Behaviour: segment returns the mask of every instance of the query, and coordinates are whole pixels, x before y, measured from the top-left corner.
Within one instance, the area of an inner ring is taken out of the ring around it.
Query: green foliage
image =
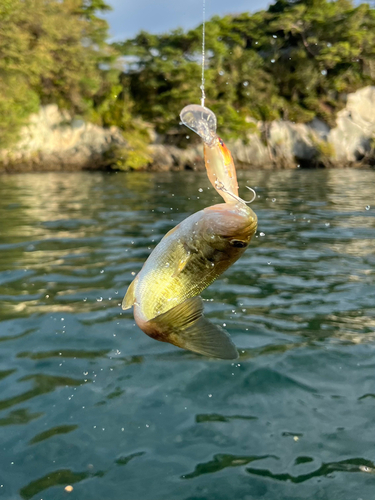
[[[135,103],[134,112],[141,115],[146,121],[152,121],[161,133],[176,125],[176,118],[180,112],[182,103],[194,102],[199,88],[201,71],[197,60],[200,47],[199,37],[193,32],[186,34],[179,30],[167,35],[157,36],[142,32],[133,40],[127,41],[121,44],[116,44],[116,48],[124,54],[137,59],[136,69],[132,70],[132,63],[128,62],[130,91]]]
[[[286,119],[305,123],[316,116],[333,125],[337,111],[343,106],[342,95],[375,82],[375,10],[368,4],[353,5],[350,0],[279,0],[267,10],[253,14],[245,13],[236,16],[214,17],[206,25],[206,104],[217,113],[220,127],[228,136],[245,137],[249,126],[249,118],[261,120]],[[181,29],[160,36],[142,32],[133,39],[115,45],[125,57],[131,95],[134,100],[134,111],[145,119],[154,123],[160,133],[175,126],[181,107],[192,102],[200,102],[200,89],[201,27],[184,33]]]
[[[115,52],[106,42],[107,34],[107,23],[95,16],[96,10],[105,10],[110,8],[101,0],[0,0],[0,22],[1,26],[0,47],[0,111],[2,118],[0,129],[0,140],[3,145],[8,143],[31,112],[37,110],[40,103],[56,103],[72,112],[85,115],[92,109],[96,95],[101,93],[108,80],[114,77],[113,70],[108,69],[114,60]]]
[[[125,171],[132,170],[137,170],[146,168],[152,159],[148,151],[147,146],[150,142],[148,134],[147,136],[141,128],[127,133],[125,136],[128,144],[124,147],[114,147],[107,153],[108,163],[113,169]]]
[[[311,139],[313,144],[316,152],[315,158],[314,159],[317,165],[321,165],[325,167],[331,166],[332,160],[335,156],[335,150],[333,145],[322,139],[320,139],[316,136],[312,134]]]
[[[112,168],[122,170],[136,170],[146,167],[151,161],[151,157],[148,152],[147,147],[150,142],[150,134],[146,122],[134,117],[134,102],[130,96],[125,74],[122,78],[122,83],[113,84],[101,97],[99,101],[93,110],[90,119],[94,122],[106,127],[115,126],[121,129],[127,144],[126,146],[113,146],[107,154],[107,159],[108,163]]]
[[[21,125],[25,123],[30,114],[38,110],[39,106],[39,99],[37,94],[30,89],[25,81],[22,77],[18,77],[14,74],[5,74],[3,78],[0,78],[0,147],[7,147],[13,140],[17,138],[17,133]]]

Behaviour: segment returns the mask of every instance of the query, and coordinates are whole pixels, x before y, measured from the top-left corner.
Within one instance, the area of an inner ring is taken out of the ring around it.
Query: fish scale
[[[221,273],[218,266],[210,261],[203,255],[201,251],[188,251],[182,241],[185,235],[180,235],[181,231],[177,230],[165,240],[160,241],[160,251],[155,254],[153,266],[150,270],[145,269],[144,277],[139,284],[139,295],[142,303],[143,297],[147,294],[151,284],[154,292],[144,307],[144,315],[149,318],[153,318],[158,315],[163,313],[172,308],[176,304],[188,298],[196,296],[217,278]],[[179,264],[186,261],[186,266],[178,273]],[[197,239],[199,242],[199,235]]]

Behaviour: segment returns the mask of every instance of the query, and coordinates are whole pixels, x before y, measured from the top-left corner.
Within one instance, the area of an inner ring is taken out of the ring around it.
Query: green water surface
[[[349,170],[249,172],[240,174],[240,191],[245,198],[245,183],[257,187],[258,197],[252,206],[259,218],[259,231],[244,256],[204,292],[206,315],[215,323],[224,324],[241,352],[237,363],[208,359],[150,339],[135,326],[131,311],[122,312],[119,304],[127,287],[156,243],[168,230],[191,213],[220,201],[204,175],[191,172],[147,174],[60,173],[0,176],[0,497],[9,500],[270,500],[375,500],[375,171]],[[74,486],[71,494],[63,490],[67,485]]]

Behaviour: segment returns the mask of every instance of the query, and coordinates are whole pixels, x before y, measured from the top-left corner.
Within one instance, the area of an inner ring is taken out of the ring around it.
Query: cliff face
[[[336,127],[332,128],[316,118],[307,125],[284,121],[276,121],[266,124],[257,122],[257,133],[250,134],[246,144],[239,140],[227,143],[239,168],[288,168],[319,165],[338,167],[357,165],[362,159],[373,161],[375,156],[372,149],[375,136],[375,87],[366,87],[348,96],[346,107],[337,114]],[[107,129],[79,120],[74,120],[65,111],[60,111],[56,105],[49,105],[40,109],[39,113],[31,116],[29,124],[22,129],[19,142],[10,149],[0,151],[0,160],[2,168],[11,171],[24,170],[71,170],[104,168],[108,163],[106,152],[127,146],[120,130],[115,127]],[[189,168],[196,169],[203,169],[202,146],[188,146],[185,150],[166,144],[162,137],[155,137],[155,142],[148,147],[153,161],[144,168],[155,170],[165,170]]]
[[[348,95],[347,103],[345,108],[339,112],[336,120],[337,126],[328,132],[327,142],[332,145],[334,149],[334,160],[348,162],[355,161],[368,154],[373,146],[372,141],[375,137],[375,86],[370,86]]]
[[[115,127],[105,129],[99,126],[79,120],[72,119],[66,111],[59,110],[57,105],[49,105],[41,108],[39,112],[30,116],[29,124],[21,129],[19,141],[11,148],[0,151],[0,161],[5,169],[13,171],[22,170],[73,170],[102,168],[104,164],[103,154],[115,145],[121,145],[125,143],[121,132]]]

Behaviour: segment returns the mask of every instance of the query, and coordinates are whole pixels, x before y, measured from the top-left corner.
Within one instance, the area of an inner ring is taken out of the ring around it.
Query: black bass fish
[[[205,164],[209,178],[213,186],[226,202],[208,207],[188,217],[166,234],[152,252],[142,268],[129,287],[122,303],[123,310],[134,306],[134,317],[137,324],[146,334],[157,340],[170,343],[182,348],[207,356],[225,359],[237,359],[238,352],[226,331],[207,320],[203,314],[203,303],[199,294],[239,258],[247,247],[257,228],[257,216],[238,195],[236,172],[231,155],[221,139],[216,134],[216,117],[212,111],[197,105],[190,105],[183,109],[180,115],[183,123],[200,135],[204,141]]]

